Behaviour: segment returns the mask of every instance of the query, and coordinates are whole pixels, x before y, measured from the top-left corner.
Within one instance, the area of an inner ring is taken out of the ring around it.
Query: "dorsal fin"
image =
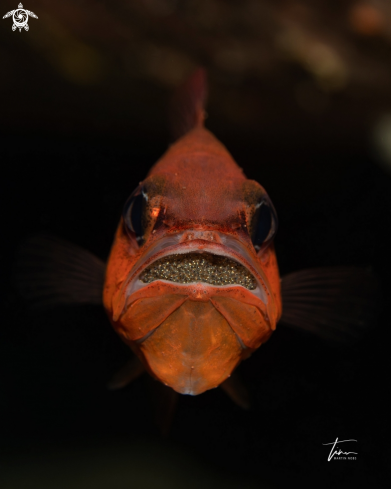
[[[205,68],[198,68],[175,92],[169,108],[169,121],[172,140],[174,141],[186,134],[195,127],[203,125],[205,117],[205,105],[207,94],[207,80]]]

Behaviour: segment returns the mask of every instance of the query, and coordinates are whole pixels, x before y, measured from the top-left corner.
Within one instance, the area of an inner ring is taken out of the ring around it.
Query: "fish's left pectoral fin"
[[[228,396],[234,403],[243,409],[247,410],[251,408],[251,404],[249,392],[236,371],[234,371],[229,378],[226,379],[220,386],[221,388]]]
[[[122,388],[132,382],[145,372],[145,368],[139,359],[135,356],[134,356],[118,371],[117,371],[107,384],[107,389],[114,390]]]
[[[303,270],[283,277],[281,281],[281,290],[283,310],[280,322],[284,325],[314,334],[335,343],[352,344],[363,337],[365,333],[375,325],[381,301],[380,284],[371,270],[358,267],[332,267]]]
[[[67,241],[48,235],[38,235],[30,238],[21,244],[17,252],[14,279],[15,286],[22,298],[33,308],[47,308],[62,305],[85,304],[102,304],[102,299],[105,270],[104,262],[88,251]]]

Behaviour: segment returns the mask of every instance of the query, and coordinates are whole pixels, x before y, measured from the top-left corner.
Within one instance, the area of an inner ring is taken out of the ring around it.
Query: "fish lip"
[[[237,262],[246,268],[255,278],[257,285],[256,289],[250,290],[243,287],[261,300],[266,304],[269,288],[267,280],[255,257],[252,257],[240,241],[232,237],[219,233],[221,239],[221,243],[211,242],[207,240],[199,239],[183,242],[179,242],[181,235],[177,235],[174,241],[172,236],[163,237],[148,250],[145,256],[136,262],[129,274],[123,285],[123,290],[126,289],[126,302],[133,293],[151,284],[142,282],[138,279],[141,274],[146,268],[159,259],[175,254],[201,253],[211,253],[215,255],[227,257]],[[206,284],[210,287],[221,289],[235,286],[242,287],[241,285],[232,284],[221,286],[217,286],[210,284]],[[183,284],[175,282],[175,285],[182,286],[187,286],[193,283]],[[165,283],[173,284],[173,282],[162,280],[156,280]],[[161,246],[166,243],[174,243],[163,247]]]

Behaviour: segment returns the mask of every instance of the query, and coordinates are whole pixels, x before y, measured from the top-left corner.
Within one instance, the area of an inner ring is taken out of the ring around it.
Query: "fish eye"
[[[145,209],[148,199],[147,195],[142,187],[138,187],[131,195],[126,202],[123,209],[123,219],[126,230],[134,235],[138,243],[141,244],[144,238],[144,213]]]
[[[263,198],[256,206],[256,209],[251,220],[250,234],[252,242],[257,252],[263,247],[264,249],[271,241],[277,229],[277,216],[272,204]]]

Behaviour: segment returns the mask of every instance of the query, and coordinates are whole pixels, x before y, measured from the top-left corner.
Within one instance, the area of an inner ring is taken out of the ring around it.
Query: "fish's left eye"
[[[138,187],[131,195],[125,204],[123,211],[123,219],[126,230],[134,235],[139,244],[143,243],[145,229],[144,228],[144,213],[146,205],[148,199],[147,195],[142,187]]]
[[[274,209],[271,203],[265,200],[263,200],[257,204],[256,209],[252,218],[250,230],[251,237],[255,250],[259,251],[262,247],[266,247],[271,241],[277,229],[277,217]]]

